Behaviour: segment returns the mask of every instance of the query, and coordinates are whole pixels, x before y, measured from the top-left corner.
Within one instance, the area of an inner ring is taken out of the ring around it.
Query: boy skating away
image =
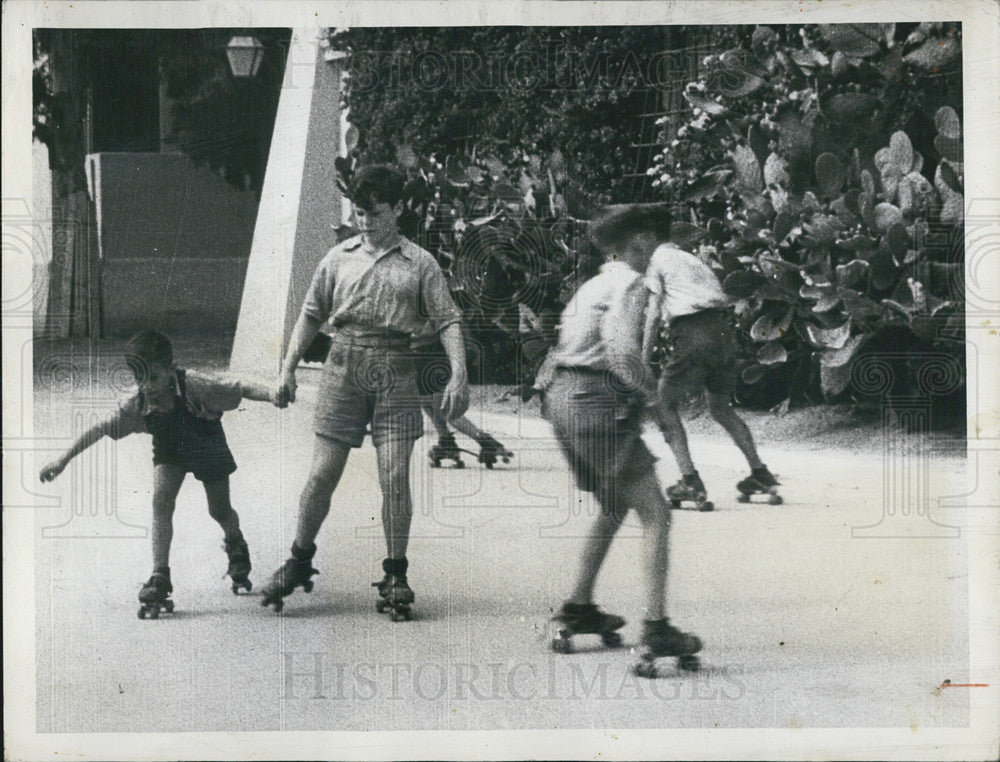
[[[706,390],[710,414],[727,432],[749,463],[752,474],[738,483],[737,488],[745,501],[751,493],[769,492],[773,502],[780,502],[776,489],[778,482],[760,459],[749,428],[729,403],[736,381],[736,338],[730,304],[715,273],[697,257],[668,243],[669,229],[665,209],[654,205],[636,205],[619,211],[605,231],[607,246],[626,245],[651,253],[644,282],[651,293],[643,339],[643,359],[648,364],[662,327],[667,332],[667,353],[658,386],[659,404],[655,409],[657,421],[677,461],[682,478],[667,489],[667,496],[676,506],[682,501],[693,501],[700,510],[711,510],[705,487],[692,461],[678,407],[689,395]]]
[[[508,464],[514,454],[487,432],[477,427],[464,415],[450,421],[451,429],[442,408],[442,394],[450,378],[450,364],[447,355],[435,332],[425,333],[414,336],[412,347],[416,364],[417,386],[423,411],[430,419],[438,436],[438,442],[429,453],[432,466],[439,467],[442,460],[451,459],[457,467],[462,467],[461,451],[451,428],[475,441],[480,447],[477,461],[491,470],[498,459]]]
[[[642,639],[650,655],[687,657],[686,667],[696,668],[691,656],[702,648],[699,638],[676,629],[666,618],[666,589],[669,552],[670,509],[661,492],[654,471],[654,458],[640,437],[644,412],[654,393],[651,375],[641,357],[641,338],[648,295],[635,262],[636,251],[626,250],[604,264],[598,275],[583,283],[562,314],[558,342],[547,358],[542,413],[551,424],[580,489],[593,493],[601,508],[586,539],[572,592],[555,618],[564,626],[552,648],[568,651],[571,635],[597,632],[608,646],[621,642],[615,631],[626,623],[622,617],[600,612],[593,602],[594,583],[612,541],[629,509],[637,510],[644,527],[640,563],[647,597]]]
[[[382,495],[382,520],[387,550],[377,608],[391,608],[394,618],[408,618],[414,595],[408,584],[406,554],[412,515],[409,468],[413,445],[423,434],[423,421],[411,347],[411,337],[429,322],[440,338],[449,359],[451,376],[442,394],[442,410],[449,419],[463,414],[468,407],[468,389],[459,311],[452,300],[443,273],[432,255],[400,235],[396,220],[403,210],[403,177],[388,167],[375,166],[362,169],[353,176],[349,190],[360,235],[336,245],[318,265],[291,337],[275,397],[279,407],[295,400],[296,366],[322,324],[330,321],[332,342],[319,387],[314,416],[314,451],[310,473],[301,495],[296,534],[290,557],[266,585],[262,603],[281,611],[284,598],[300,586],[307,592],[312,588],[314,541],[330,509],[331,499],[352,448],[360,447],[370,423]]]
[[[136,381],[139,391],[120,406],[116,412],[81,435],[64,455],[41,470],[40,477],[44,483],[57,477],[74,458],[106,435],[115,441],[135,432],[152,434],[154,473],[152,537],[153,573],[140,591],[141,617],[148,613],[154,618],[172,591],[169,560],[176,497],[188,471],[204,485],[210,516],[222,526],[233,591],[252,588],[247,576],[251,569],[248,547],[240,529],[239,518],[230,503],[229,476],[237,469],[221,424],[222,412],[236,408],[242,400],[274,401],[270,390],[261,385],[201,373],[175,365],[170,339],[158,331],[146,330],[131,338],[124,358]]]

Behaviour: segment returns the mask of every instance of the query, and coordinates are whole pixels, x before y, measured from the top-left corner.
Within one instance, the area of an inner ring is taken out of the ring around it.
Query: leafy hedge
[[[648,171],[649,181],[675,208],[677,237],[715,266],[736,303],[743,338],[739,400],[763,406],[924,391],[961,398],[964,372],[960,27],[955,24],[770,26],[702,28],[709,55],[684,93],[689,109],[681,120],[660,120],[662,148]],[[344,100],[355,128],[352,161],[396,161],[409,175],[407,233],[439,257],[466,317],[491,381],[506,382],[515,378],[514,347],[521,347],[518,363],[528,366],[552,336],[555,320],[579,279],[591,273],[596,260],[583,241],[585,222],[601,204],[635,201],[635,184],[624,181],[638,154],[626,150],[641,132],[640,115],[663,94],[655,65],[671,38],[663,27],[587,29],[359,29],[331,34],[330,44],[353,53]],[[497,61],[545,61],[544,76],[529,78],[541,68],[495,76]],[[441,66],[440,51],[479,67],[476,80]],[[948,378],[928,383],[929,363]],[[524,315],[538,318],[526,333]],[[879,373],[894,377],[888,390]]]
[[[757,26],[734,35],[727,50],[706,57],[700,76],[684,90],[690,109],[682,125],[663,123],[663,149],[649,173],[700,242],[699,253],[718,268],[727,292],[734,298],[743,335],[740,396],[745,402],[768,404],[923,393],[964,397],[963,177],[961,119],[960,27],[956,24]],[[944,375],[930,384],[927,373]]]

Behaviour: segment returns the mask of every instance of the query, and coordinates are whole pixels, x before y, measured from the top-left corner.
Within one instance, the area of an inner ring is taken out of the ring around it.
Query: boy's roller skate
[[[440,437],[438,443],[431,448],[429,455],[432,467],[436,468],[440,467],[442,461],[449,459],[453,461],[455,468],[464,468],[464,463],[461,458],[461,453],[463,450],[458,447],[454,434],[448,434]]]
[[[382,580],[371,584],[377,589],[379,597],[376,601],[376,612],[381,613],[389,610],[393,622],[412,620],[411,606],[415,599],[415,595],[408,584],[406,574],[408,566],[408,559],[402,559],[384,559],[382,565],[384,576]]]
[[[138,611],[138,618],[143,619],[158,619],[161,612],[173,613],[174,603],[169,597],[172,592],[172,586],[169,576],[169,572],[154,571],[150,578],[142,587],[139,593],[140,607]]]
[[[677,665],[679,669],[694,672],[700,670],[700,660],[695,654],[702,649],[702,642],[697,636],[682,632],[670,624],[668,619],[664,619],[644,622],[642,640],[644,647],[640,662],[634,666],[634,672],[638,677],[655,678],[659,675],[655,662],[660,657],[677,657]]]
[[[781,505],[783,501],[776,488],[780,484],[775,476],[764,466],[752,470],[751,475],[737,483],[738,494],[737,498],[738,502],[745,503],[751,502],[751,496],[755,494],[764,494],[769,495],[768,502],[772,505]]]
[[[676,483],[667,488],[666,496],[673,509],[683,508],[682,503],[692,503],[695,510],[706,512],[714,510],[714,504],[707,500],[707,493],[704,485],[697,472],[685,475]]]
[[[305,593],[311,592],[314,584],[310,578],[320,572],[311,566],[311,561],[316,549],[315,544],[310,552],[300,550],[293,542],[292,555],[272,576],[271,580],[263,588],[262,606],[273,605],[275,612],[280,613],[283,607],[283,598],[293,593],[296,587],[301,587]]]
[[[551,643],[552,650],[559,653],[572,653],[572,636],[583,634],[599,634],[604,646],[613,648],[621,646],[623,640],[617,630],[625,625],[626,620],[619,616],[602,612],[592,603],[584,604],[564,603],[559,613],[552,618],[560,625],[556,636]]]
[[[248,580],[248,575],[252,568],[247,543],[242,537],[240,540],[232,543],[226,542],[223,547],[229,559],[227,574],[232,579],[232,592],[237,595],[240,589],[244,589],[249,593],[252,589],[252,583]]]
[[[486,433],[482,438],[476,440],[481,448],[478,458],[478,462],[486,466],[487,469],[492,469],[497,460],[501,460],[505,464],[509,463],[514,454],[503,446],[498,440]]]

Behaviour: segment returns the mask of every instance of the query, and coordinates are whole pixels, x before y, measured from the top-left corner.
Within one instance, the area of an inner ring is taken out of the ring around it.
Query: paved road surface
[[[410,557],[416,621],[395,624],[373,611],[373,588],[383,554],[374,453],[369,445],[353,454],[318,542],[316,589],[289,597],[282,617],[260,607],[258,594],[233,597],[226,582],[220,530],[208,517],[200,485],[189,477],[178,499],[172,560],[176,614],[154,622],[136,618],[138,585],[149,575],[150,441],[140,435],[82,457],[56,482],[38,490],[59,497],[61,504],[37,510],[36,554],[38,728],[41,732],[732,727],[919,727],[967,724],[968,692],[938,688],[944,680],[968,682],[966,539],[912,535],[949,533],[923,516],[883,516],[884,466],[881,453],[768,447],[764,458],[784,480],[785,506],[737,505],[731,487],[745,472],[734,447],[719,436],[693,440],[694,455],[719,510],[713,513],[674,512],[669,606],[674,622],[704,638],[703,671],[696,676],[673,672],[653,683],[632,677],[633,650],[603,651],[584,638],[573,656],[550,653],[549,612],[563,600],[592,509],[569,489],[569,475],[542,420],[496,415],[481,419],[518,453],[511,467],[430,470],[425,461],[431,438],[419,441],[413,469],[416,512]],[[257,587],[286,557],[311,450],[310,419],[314,389],[307,382],[296,407],[284,412],[254,402],[226,416],[226,428],[239,465],[231,493],[250,544]],[[963,493],[966,462],[958,457],[894,459],[893,501],[926,499],[938,523],[963,527],[963,513],[938,499]],[[627,617],[626,642],[636,644],[642,612],[637,562],[639,527],[631,522],[611,551],[598,587],[598,604]],[[56,435],[69,433],[60,398],[35,416]],[[664,483],[677,478],[672,460],[654,435]],[[870,537],[852,537],[852,528],[868,525]],[[86,515],[70,517],[70,504]]]

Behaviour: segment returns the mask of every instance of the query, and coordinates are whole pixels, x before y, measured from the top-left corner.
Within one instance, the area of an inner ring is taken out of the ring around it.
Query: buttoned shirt
[[[181,400],[195,416],[211,420],[218,420],[224,411],[235,409],[243,398],[243,387],[240,381],[227,377],[185,370],[185,393]],[[108,435],[116,440],[133,433],[147,433],[144,417],[159,408],[151,403],[141,391],[120,404],[117,410],[103,422]],[[173,377],[173,394],[175,398],[181,396],[176,373]]]
[[[628,337],[628,346],[617,348],[628,350],[639,361],[645,309],[648,294],[641,275],[624,262],[617,261],[604,264],[598,274],[580,286],[563,312],[559,329],[559,340],[546,362],[550,370],[557,367],[580,368],[602,371],[611,369],[605,338],[613,325],[619,334]]]
[[[645,276],[646,287],[657,297],[656,301],[663,324],[668,326],[671,319],[709,309],[729,307],[729,301],[718,278],[709,266],[697,257],[670,244],[663,244],[655,250],[650,260]]]
[[[356,331],[380,334],[417,334],[428,323],[435,333],[460,320],[461,314],[450,295],[443,272],[431,254],[402,236],[392,248],[379,252],[366,243],[363,236],[355,236],[332,248],[318,266],[304,300],[302,313],[319,322],[329,321],[332,328],[350,327]]]

